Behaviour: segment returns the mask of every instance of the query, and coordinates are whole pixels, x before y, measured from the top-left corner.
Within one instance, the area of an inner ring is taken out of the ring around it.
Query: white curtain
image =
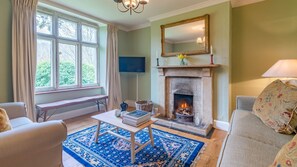
[[[118,31],[116,27],[112,25],[108,25],[107,32],[107,75],[106,84],[108,96],[109,96],[108,101],[108,108],[111,109],[119,108],[119,106],[122,100],[121,89],[121,85],[119,72],[118,57],[118,40],[117,31]]]
[[[13,11],[12,20],[12,60],[13,82],[13,89],[14,101],[20,101],[25,102],[27,109],[27,113],[29,118],[34,121],[35,120],[34,107],[35,103],[34,98],[35,73],[36,67],[36,28],[35,24],[36,9],[38,0],[12,0],[12,7]]]

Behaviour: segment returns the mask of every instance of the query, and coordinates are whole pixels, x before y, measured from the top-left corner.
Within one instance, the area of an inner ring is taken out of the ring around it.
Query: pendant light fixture
[[[124,13],[129,11],[130,13],[131,16],[132,14],[132,12],[139,13],[143,12],[144,10],[144,5],[148,4],[149,2],[149,0],[115,0],[113,1],[117,3],[117,7],[119,11]],[[121,6],[123,7],[120,7]],[[139,9],[140,8],[142,9]]]

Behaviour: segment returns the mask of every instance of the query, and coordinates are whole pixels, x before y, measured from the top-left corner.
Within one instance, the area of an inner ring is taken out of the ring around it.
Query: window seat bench
[[[43,118],[43,120],[44,122],[48,120],[54,113],[48,116],[47,115],[47,111],[56,109],[55,110],[59,108],[65,107],[82,103],[89,102],[94,102],[97,104],[98,110],[99,112],[100,110],[100,104],[103,104],[105,107],[105,111],[107,111],[107,100],[108,96],[106,95],[98,95],[94,96],[89,96],[72,99],[66,100],[62,100],[49,103],[37,104],[35,105],[37,110],[37,116],[36,120],[38,123],[39,118]]]

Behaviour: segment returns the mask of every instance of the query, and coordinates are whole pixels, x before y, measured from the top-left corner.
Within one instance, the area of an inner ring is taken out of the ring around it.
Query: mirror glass
[[[197,54],[204,54],[209,53],[209,15],[204,15],[206,16],[202,16],[190,19],[177,22],[164,25],[161,26],[162,42],[162,56],[174,56],[180,54],[194,55]]]

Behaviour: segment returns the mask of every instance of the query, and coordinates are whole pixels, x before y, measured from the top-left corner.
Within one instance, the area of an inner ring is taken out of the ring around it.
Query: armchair
[[[67,128],[63,121],[51,121],[40,123],[34,123],[26,117],[26,111],[25,104],[21,102],[16,102],[12,103],[1,103],[0,107],[5,109],[10,119],[11,124],[13,129],[11,130],[0,133],[0,166],[11,167],[63,167],[62,158],[62,142],[66,139],[67,135]]]

